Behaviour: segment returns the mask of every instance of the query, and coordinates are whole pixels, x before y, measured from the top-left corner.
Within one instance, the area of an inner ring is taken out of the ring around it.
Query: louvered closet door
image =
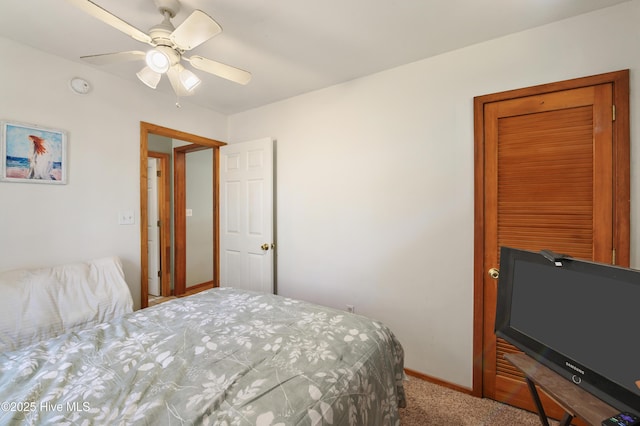
[[[485,233],[484,238],[485,272],[499,265],[499,246],[507,246],[536,251],[547,249],[579,258],[612,262],[613,205],[612,176],[612,85],[604,84],[594,86],[485,104],[484,112],[485,126]],[[485,351],[483,384],[485,396],[534,410],[531,398],[523,378],[504,358],[504,353],[516,351],[514,347],[495,337],[494,330],[497,281],[485,274],[484,289],[485,307],[484,333]],[[545,403],[548,413],[554,411]]]

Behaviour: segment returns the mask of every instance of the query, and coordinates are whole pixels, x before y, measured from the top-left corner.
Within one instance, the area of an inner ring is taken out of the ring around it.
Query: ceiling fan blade
[[[216,21],[205,13],[199,10],[194,10],[189,17],[174,30],[170,36],[170,40],[180,49],[186,51],[194,48],[220,33],[222,29]]]
[[[151,37],[145,33],[112,14],[106,10],[89,0],[66,0],[87,13],[126,34],[137,40],[145,43],[152,44]]]
[[[177,96],[181,97],[193,95],[196,92],[186,90],[180,81],[179,74],[181,69],[179,64],[173,66],[168,70],[166,74],[173,89]]]
[[[251,79],[251,73],[210,59],[205,58],[201,56],[196,55],[189,58],[182,57],[189,61],[193,67],[198,69],[240,84],[246,85]]]
[[[82,56],[81,59],[92,64],[97,65],[104,65],[114,63],[138,60],[145,60],[145,52],[139,51],[128,51],[126,52],[121,52],[105,54]]]

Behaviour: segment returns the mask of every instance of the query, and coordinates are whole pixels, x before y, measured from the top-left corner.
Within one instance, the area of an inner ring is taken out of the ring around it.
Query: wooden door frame
[[[147,197],[147,175],[148,141],[149,134],[153,134],[213,148],[214,152],[214,180],[218,181],[219,171],[219,148],[227,143],[189,133],[176,130],[146,122],[140,121],[140,128],[140,251],[141,275],[140,279],[141,295],[141,308],[148,308],[148,269],[147,216],[148,212]],[[218,185],[214,184],[213,196],[214,202],[214,241],[214,286],[219,286],[219,239],[218,235],[219,225],[219,190]]]
[[[170,178],[170,170],[169,165],[170,155],[166,153],[147,151],[149,157],[156,158],[160,163],[161,174],[158,195],[159,205],[160,239],[159,243],[161,263],[161,274],[160,278],[161,286],[161,290],[160,294],[165,297],[171,295],[171,252],[171,234],[170,236],[171,229],[170,225],[171,221]]]
[[[616,264],[628,267],[630,259],[630,165],[629,161],[630,145],[629,118],[629,69],[602,74],[481,96],[474,98],[474,214],[474,300],[472,394],[478,397],[483,397],[483,379],[484,345],[483,335],[484,321],[484,238],[485,206],[484,181],[485,177],[484,160],[484,109],[486,104],[517,98],[602,84],[612,84],[615,119],[613,123],[614,165],[614,193],[616,209],[613,213],[614,227],[613,245],[617,250]]]

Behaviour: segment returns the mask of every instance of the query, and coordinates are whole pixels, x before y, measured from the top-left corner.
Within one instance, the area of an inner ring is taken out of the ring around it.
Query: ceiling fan
[[[215,20],[200,10],[194,10],[176,29],[170,21],[180,10],[179,0],[152,0],[164,18],[161,23],[150,28],[148,34],[136,28],[89,0],[66,0],[96,18],[139,41],[148,44],[154,48],[146,52],[140,51],[132,51],[86,56],[80,58],[92,64],[101,65],[125,61],[144,60],[147,65],[136,74],[141,81],[154,90],[161,79],[162,74],[166,74],[177,96],[187,96],[192,94],[201,81],[194,73],[184,67],[181,62],[182,58],[195,68],[240,84],[247,84],[251,78],[251,73],[198,55],[185,58],[184,53],[200,45],[223,30]]]

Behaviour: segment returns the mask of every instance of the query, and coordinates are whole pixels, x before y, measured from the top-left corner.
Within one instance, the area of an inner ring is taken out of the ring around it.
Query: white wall
[[[640,189],[636,167],[639,144],[637,136],[639,83],[636,74],[640,64],[640,0],[487,42],[232,116],[229,120],[229,137],[232,143],[267,136],[277,138],[277,167],[278,293],[344,309],[346,304],[354,304],[357,312],[383,320],[392,328],[406,349],[406,367],[464,387],[472,387],[473,249],[473,96],[629,68],[631,72],[632,148],[632,266],[640,267],[638,208]]]
[[[142,85],[124,81],[78,63],[64,60],[0,37],[0,119],[29,123],[68,131],[69,182],[64,186],[0,182],[0,270],[50,265],[104,256],[117,255],[122,259],[126,276],[136,307],[140,306],[139,158],[140,120],[220,140],[226,140],[227,117],[182,101],[182,109],[175,108],[175,98],[159,94]],[[77,74],[92,82],[93,92],[84,96],[73,94],[68,87],[68,80]],[[134,210],[136,225],[117,225],[117,217],[119,210]]]

